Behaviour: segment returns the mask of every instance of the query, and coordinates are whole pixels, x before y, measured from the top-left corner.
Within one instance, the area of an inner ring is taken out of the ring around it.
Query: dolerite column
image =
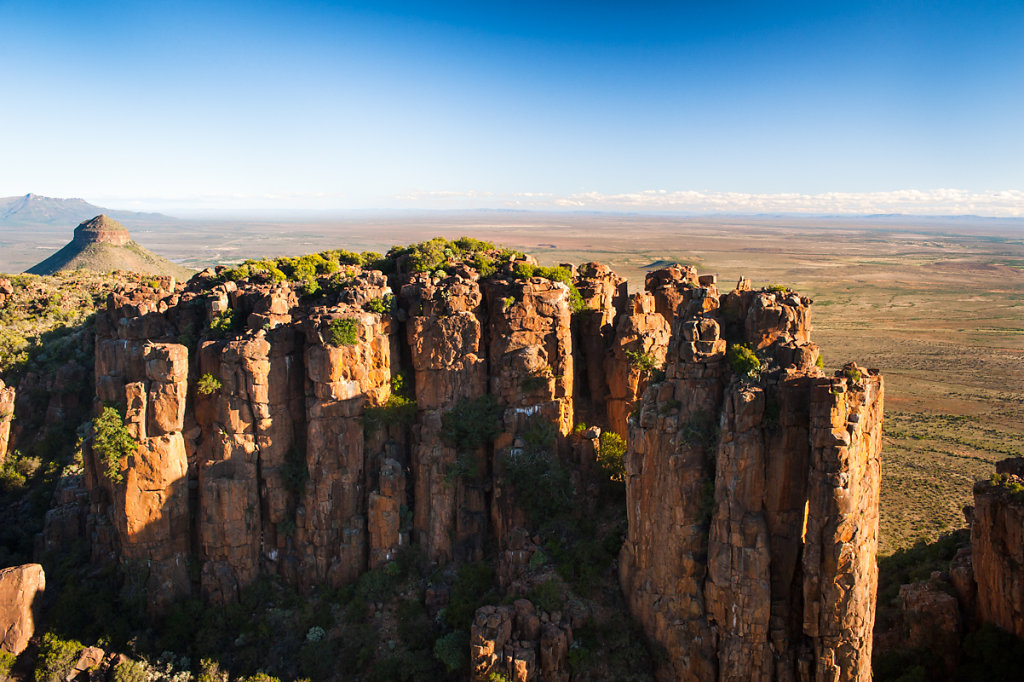
[[[871,653],[877,584],[878,511],[884,392],[882,377],[851,364],[834,378],[819,380],[813,388],[811,407],[811,459],[807,521],[803,560],[804,633],[812,639],[814,649],[813,680],[824,682],[871,679]]]
[[[366,569],[368,561],[366,467],[362,418],[365,404],[380,405],[385,403],[390,392],[391,370],[390,316],[365,312],[357,305],[343,304],[333,308],[317,310],[306,319],[305,366],[313,390],[307,397],[307,437],[305,458],[309,478],[297,520],[296,543],[304,552],[300,560],[299,584],[307,588],[324,583],[334,586],[353,581]],[[356,331],[355,343],[336,346],[331,343],[330,323],[336,319],[352,320]]]
[[[418,423],[414,429],[413,464],[414,490],[414,526],[417,540],[430,558],[443,564],[454,558],[465,561],[480,560],[487,531],[487,507],[484,489],[489,473],[489,446],[470,452],[459,452],[441,437],[444,415],[462,400],[474,400],[486,395],[488,386],[483,314],[483,298],[476,274],[467,272],[465,277],[458,274],[441,279],[433,278],[427,273],[417,275],[401,290],[403,305],[408,312],[407,335],[415,376]],[[464,458],[463,475],[456,475],[456,459]]]

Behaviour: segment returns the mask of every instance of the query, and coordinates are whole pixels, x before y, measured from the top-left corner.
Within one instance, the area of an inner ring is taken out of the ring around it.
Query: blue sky
[[[0,197],[26,193],[81,197],[111,206],[164,209],[288,209],[504,207],[657,210],[776,210],[1024,214],[1024,2],[703,3],[620,2],[332,3],[55,3],[0,0]]]

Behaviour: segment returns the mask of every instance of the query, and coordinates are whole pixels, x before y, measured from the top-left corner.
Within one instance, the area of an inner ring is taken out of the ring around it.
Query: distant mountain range
[[[90,219],[97,215],[104,214],[116,220],[136,224],[175,220],[163,214],[113,210],[96,206],[78,198],[62,199],[28,194],[23,196],[0,198],[0,226],[65,225],[69,227]]]

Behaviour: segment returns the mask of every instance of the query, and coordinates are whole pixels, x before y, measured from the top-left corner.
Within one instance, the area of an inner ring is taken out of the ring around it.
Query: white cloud
[[[628,193],[607,194],[596,192],[583,192],[560,196],[547,193],[524,193],[508,194],[473,191],[416,192],[398,198],[421,206],[462,204],[477,207],[557,208],[591,210],[664,211],[681,212],[796,213],[849,215],[880,214],[939,215],[975,215],[1005,217],[1024,217],[1024,190],[1010,190],[975,192],[955,189],[907,190],[859,193],[850,192],[753,194],[749,193],[654,189]]]

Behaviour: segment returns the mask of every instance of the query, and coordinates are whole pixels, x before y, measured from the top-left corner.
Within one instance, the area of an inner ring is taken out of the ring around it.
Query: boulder
[[[42,566],[38,564],[26,564],[0,570],[0,650],[16,655],[20,654],[27,646],[35,631],[34,610],[38,609],[37,600],[45,589],[45,576]]]

